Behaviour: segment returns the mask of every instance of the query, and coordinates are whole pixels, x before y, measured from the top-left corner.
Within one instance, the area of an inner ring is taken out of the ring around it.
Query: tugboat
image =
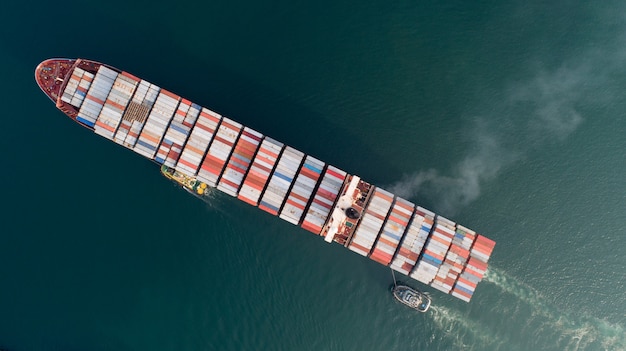
[[[399,285],[397,282],[393,270],[391,270],[394,282],[391,290],[393,295],[397,300],[405,305],[418,311],[422,313],[427,312],[431,304],[431,300],[427,293],[422,292],[401,283]]]
[[[200,181],[194,178],[181,173],[172,168],[162,165],[160,170],[163,175],[167,178],[177,183],[185,190],[195,196],[202,199],[206,197],[209,193],[207,184]]]
[[[427,311],[431,304],[431,300],[429,296],[425,293],[424,293],[405,285],[393,285],[392,292],[395,298],[403,304],[423,313]]]

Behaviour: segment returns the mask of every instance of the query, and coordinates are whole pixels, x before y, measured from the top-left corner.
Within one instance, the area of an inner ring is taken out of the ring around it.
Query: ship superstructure
[[[264,135],[252,129],[126,72],[94,61],[79,59],[51,59],[40,63],[35,72],[36,81],[44,92],[67,116],[88,129],[161,165],[165,175],[192,190],[204,192],[207,185],[324,238],[328,242],[334,242],[443,292],[469,302],[487,267],[495,242],[469,229],[386,191],[340,169]],[[194,184],[205,184],[195,189]]]

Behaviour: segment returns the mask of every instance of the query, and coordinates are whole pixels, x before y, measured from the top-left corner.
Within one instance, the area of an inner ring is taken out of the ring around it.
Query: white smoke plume
[[[400,181],[386,188],[408,199],[423,196],[433,201],[436,210],[451,215],[479,197],[483,186],[494,179],[507,167],[526,156],[532,150],[540,147],[551,141],[562,141],[574,132],[583,122],[585,118],[580,106],[593,103],[590,93],[601,87],[606,87],[611,74],[611,62],[623,55],[614,55],[612,59],[590,54],[575,65],[565,65],[553,71],[539,70],[529,81],[512,84],[506,93],[506,97],[490,109],[488,116],[476,116],[473,121],[473,144],[466,154],[452,169],[448,175],[436,169],[423,170],[411,175],[406,176]]]
[[[459,206],[464,206],[477,198],[480,194],[482,183],[495,178],[502,168],[517,159],[518,155],[513,151],[504,152],[501,142],[495,136],[479,131],[485,129],[477,128],[476,143],[475,149],[456,165],[453,175],[444,175],[434,169],[418,172],[389,187],[389,190],[401,197],[410,198],[418,194],[438,198],[437,209],[443,211],[448,215]]]

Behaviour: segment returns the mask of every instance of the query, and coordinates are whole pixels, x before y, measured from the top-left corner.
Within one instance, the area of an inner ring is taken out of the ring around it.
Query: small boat
[[[424,293],[405,285],[393,285],[392,292],[395,298],[402,303],[420,312],[426,312],[429,308],[431,304],[431,300],[429,296],[425,293]]]
[[[177,183],[185,190],[193,195],[202,199],[207,196],[209,192],[207,184],[200,181],[193,177],[188,176],[182,173],[177,171],[173,168],[162,165],[160,170],[163,175],[167,178]]]

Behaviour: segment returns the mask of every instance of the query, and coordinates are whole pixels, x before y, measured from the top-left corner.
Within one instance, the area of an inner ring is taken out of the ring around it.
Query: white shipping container
[[[350,250],[359,254],[366,257],[370,253],[361,249],[355,246],[350,246],[349,249]]]
[[[449,244],[450,244],[452,240],[451,238],[444,235],[440,233],[435,231],[432,235],[437,238]]]
[[[115,77],[119,74],[117,72],[103,65],[101,65],[98,70],[98,74],[104,75],[106,77],[112,80],[116,78]]]
[[[470,302],[470,299],[453,291],[451,294],[451,295],[460,299],[466,302]]]
[[[74,72],[77,76],[82,76],[84,74],[89,73],[87,72],[86,71],[79,67],[75,67]]]
[[[76,97],[72,97],[69,103],[74,106],[78,108],[81,106],[83,99]]]
[[[79,82],[73,78],[72,77],[66,86],[63,92],[63,94],[67,94],[69,96],[73,96],[79,84]]]
[[[463,232],[468,233],[472,235],[474,235],[476,234],[475,231],[472,230],[461,225],[457,225],[457,231],[459,232]]]
[[[450,235],[450,236],[454,236],[455,232],[455,231],[449,228],[444,225],[440,224],[442,223],[437,223],[435,226],[435,228],[439,229],[439,230],[444,232]]]
[[[433,283],[434,284],[431,284],[432,287],[445,293],[449,293],[449,289],[441,285]]]
[[[424,214],[424,216],[432,220],[433,219],[436,217],[435,213],[420,206],[418,206],[416,210],[417,211],[420,213]]]

